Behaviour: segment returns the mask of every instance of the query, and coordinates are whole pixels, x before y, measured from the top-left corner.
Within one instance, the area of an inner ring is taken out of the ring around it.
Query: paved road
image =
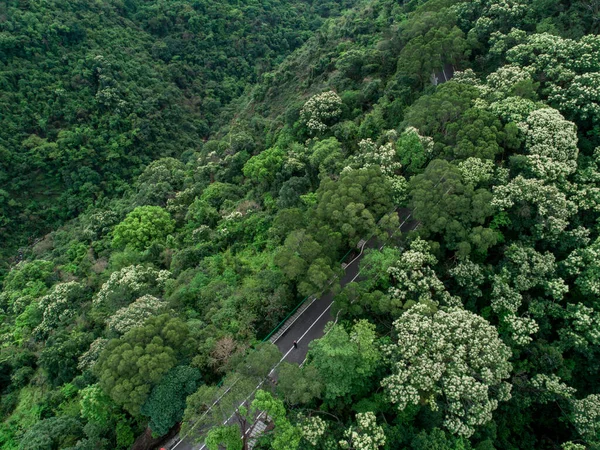
[[[283,355],[282,361],[301,364],[306,358],[309,342],[321,338],[324,334],[325,325],[334,319],[331,315],[331,308],[333,304],[333,295],[330,291],[314,301],[278,339],[275,343]],[[355,280],[359,274],[359,266],[364,254],[362,249],[374,248],[380,245],[374,237],[365,243],[359,254],[349,262],[340,281],[341,288]],[[418,226],[418,222],[411,217],[411,211],[407,208],[399,208],[400,232],[407,232],[413,230]],[[172,445],[165,447],[175,450],[206,450],[204,443],[195,443],[189,438],[180,442],[174,441]],[[295,340],[298,344],[298,348],[292,347]]]

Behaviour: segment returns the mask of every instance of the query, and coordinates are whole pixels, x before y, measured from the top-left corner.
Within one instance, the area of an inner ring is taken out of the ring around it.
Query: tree
[[[578,431],[589,445],[593,447],[600,445],[600,395],[596,394],[592,394],[580,400],[572,400],[572,419],[574,424]]]
[[[160,436],[164,435],[178,422],[182,419],[185,407],[185,398],[195,392],[201,379],[201,375],[198,369],[187,366],[177,366],[170,370],[154,388],[141,408],[141,413],[150,418],[149,426],[153,433]]]
[[[409,250],[402,253],[397,261],[389,267],[387,271],[393,283],[388,292],[391,298],[391,303],[396,311],[402,307],[406,310],[416,303],[423,303],[429,305],[437,304],[448,305],[460,303],[460,299],[450,296],[441,280],[437,276],[432,267],[437,263],[437,259],[432,255],[429,244],[418,238],[411,242]]]
[[[128,305],[135,300],[146,295],[160,295],[164,287],[165,281],[171,277],[170,271],[162,270],[157,270],[153,268],[140,265],[132,265],[112,273],[107,281],[103,284],[93,300],[94,307],[101,311],[110,313]]]
[[[67,416],[61,416],[57,417],[53,417],[42,420],[34,424],[24,435],[18,450],[44,450],[58,448],[65,448],[75,444],[82,434],[82,429],[81,424],[77,419]]]
[[[113,239],[112,243],[114,248],[122,248],[129,247],[136,250],[146,250],[154,242],[164,243],[166,237],[175,229],[175,223],[171,218],[169,213],[162,208],[157,206],[141,206],[136,208],[126,216],[124,220],[116,226],[113,232]]]
[[[358,413],[356,416],[357,425],[349,427],[344,433],[344,439],[339,442],[340,446],[344,449],[363,450],[376,450],[385,445],[386,441],[385,435],[382,427],[377,425],[376,420],[376,415],[372,412]]]
[[[274,147],[263,151],[257,155],[249,159],[244,166],[243,170],[244,176],[250,179],[254,182],[266,186],[270,183],[273,182],[278,172],[282,167],[284,159],[284,153],[281,149]]]
[[[277,373],[278,378],[277,391],[289,405],[305,404],[311,402],[314,398],[320,398],[323,388],[318,371],[314,365],[309,364],[301,368],[296,364],[292,363],[284,362],[278,366]]]
[[[185,179],[185,165],[180,161],[169,157],[159,159],[151,163],[138,178],[137,183],[137,193],[135,199],[135,203],[140,206],[147,205],[155,205],[165,207],[169,199],[174,197],[175,193],[183,188],[183,184]]]
[[[566,120],[557,110],[550,108],[543,108],[530,113],[525,122],[521,125],[521,129],[525,135],[525,147],[527,151],[526,157],[533,175],[538,178],[546,180],[563,180],[576,171],[578,151],[577,144],[577,129],[575,124]]]
[[[151,295],[144,295],[129,305],[120,309],[107,320],[107,325],[113,330],[121,334],[123,334],[133,328],[142,326],[147,319],[156,315],[166,308],[165,302]]]
[[[395,342],[386,351],[393,373],[381,382],[392,402],[402,411],[409,405],[418,405],[424,402],[433,410],[441,409],[444,415],[444,425],[452,434],[468,437],[475,433],[476,427],[490,421],[499,401],[509,400],[511,385],[503,381],[510,376],[511,365],[508,361],[512,352],[498,337],[497,331],[484,319],[460,308],[450,308],[432,313],[427,305],[416,304],[393,323],[396,335]]]
[[[471,184],[466,184],[459,169],[446,161],[436,159],[429,164],[423,174],[413,177],[410,182],[410,193],[414,216],[421,222],[423,236],[441,235],[443,241],[448,249],[458,251],[459,256],[465,258],[472,251],[484,254],[498,239],[496,232],[486,226],[486,221],[495,212],[491,202],[493,197],[491,192],[483,188],[476,188]]]
[[[193,342],[189,337],[189,331],[187,325],[179,319],[165,314],[150,319],[141,327],[132,329],[120,338],[111,340],[102,352],[94,368],[102,387],[117,404],[121,405],[134,416],[138,416],[141,408],[153,388],[163,377],[182,357],[190,352]]]
[[[377,223],[379,219],[392,210],[392,191],[390,183],[377,166],[365,168],[344,170],[337,181],[330,179],[324,179],[317,191],[318,202],[315,212],[316,219],[323,225],[328,224],[335,231],[342,233],[345,242],[354,247],[359,239],[369,237],[378,231]]]
[[[329,91],[324,93],[313,95],[304,105],[300,113],[301,119],[306,127],[314,134],[323,132],[342,114],[342,99],[333,91]]]
[[[320,140],[315,142],[311,149],[311,154],[309,158],[310,165],[317,171],[326,175],[337,174],[340,172],[343,167],[343,160],[344,160],[341,149],[341,144],[334,136],[326,139]]]
[[[364,320],[360,320],[353,326],[349,334],[341,325],[335,325],[330,328],[324,337],[309,344],[310,365],[315,366],[324,385],[324,400],[333,401],[339,398],[344,398],[347,403],[350,396],[363,394],[370,388],[370,377],[374,374],[380,363],[380,353],[376,339],[375,326]]]

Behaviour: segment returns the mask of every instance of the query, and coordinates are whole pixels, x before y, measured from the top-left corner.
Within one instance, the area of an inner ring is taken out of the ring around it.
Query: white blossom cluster
[[[585,295],[600,296],[600,278],[598,274],[600,270],[600,238],[595,240],[592,244],[582,248],[576,249],[563,261],[563,265],[567,273],[572,276],[577,276],[575,283]]]
[[[515,345],[522,346],[529,344],[533,340],[531,336],[532,335],[539,331],[539,327],[536,321],[528,317],[517,316],[514,314],[510,313],[501,317],[502,322],[506,325],[511,333],[511,338]]]
[[[390,287],[388,293],[393,299],[398,300],[404,303],[410,300],[418,302],[440,302],[447,305],[457,303],[456,299],[452,298],[445,288],[444,284],[437,276],[432,267],[437,263],[437,260],[430,252],[429,244],[423,240],[418,238],[411,242],[409,249],[402,253],[401,257],[392,267],[388,268],[388,272],[394,280],[394,286]]]
[[[600,312],[597,311],[580,303],[575,304],[568,304],[566,308],[566,317],[567,325],[559,330],[560,341],[560,345],[563,350],[568,350],[572,348],[583,351],[587,351],[590,346],[596,346],[600,345]]]
[[[509,96],[490,103],[487,107],[491,112],[497,115],[506,122],[515,122],[517,123],[523,121],[534,111],[540,108],[541,104],[528,99],[523,98],[519,96]]]
[[[559,398],[566,399],[570,399],[576,390],[565,383],[556,375],[536,374],[530,381],[531,386],[538,391],[538,401],[543,404],[555,401]]]
[[[533,172],[538,178],[553,180],[565,178],[576,171],[578,151],[577,144],[577,129],[574,123],[567,121],[557,110],[550,108],[544,108],[532,112],[525,122],[518,123],[525,136],[525,146],[528,153],[527,157],[530,163]]]
[[[531,74],[532,70],[515,64],[509,64],[499,68],[497,71],[489,75],[486,80],[487,84],[488,96],[490,99],[497,100],[505,98],[511,94],[515,86],[518,84],[528,80],[532,80]]]
[[[493,284],[491,298],[491,307],[499,316],[501,321],[510,333],[510,338],[518,345],[525,345],[532,341],[531,336],[540,329],[534,320],[519,313],[523,300],[522,293],[535,288],[542,288],[546,295],[560,301],[568,291],[568,286],[563,279],[556,275],[556,263],[554,255],[550,252],[540,253],[533,248],[517,243],[509,245],[505,252],[506,263],[500,272],[493,277]]]
[[[101,305],[107,302],[110,298],[116,294],[127,297],[132,296],[136,297],[145,294],[145,290],[154,287],[162,289],[165,283],[170,277],[171,273],[166,270],[157,270],[150,267],[139,265],[132,265],[112,273],[109,279],[104,283],[93,301],[94,305]]]
[[[378,145],[370,139],[364,139],[359,142],[359,153],[351,158],[351,161],[355,163],[360,167],[368,167],[374,165],[378,165],[381,169],[382,173],[388,176],[393,176],[397,174],[402,167],[402,164],[398,161],[396,152],[393,143],[389,142],[386,144],[380,146]]]
[[[574,443],[571,441],[569,441],[562,444],[561,447],[562,450],[586,450],[586,446],[582,444]]]
[[[110,340],[103,338],[98,338],[92,342],[89,349],[79,357],[78,369],[85,370],[92,369],[96,362],[102,351],[106,346]]]
[[[549,90],[548,101],[560,105],[561,110],[566,111],[579,116],[582,120],[592,119],[596,121],[600,120],[600,73],[596,72],[574,76],[572,81],[568,83],[565,87],[561,85],[552,85]]]
[[[600,445],[600,394],[592,394],[583,399],[572,401],[573,415],[573,423],[578,431],[587,442],[592,445]]]
[[[79,283],[71,280],[70,282],[62,283],[55,285],[50,293],[42,298],[39,303],[39,307],[43,312],[43,321],[34,329],[34,334],[40,337],[44,337],[49,332],[60,325],[65,323],[77,315],[77,304],[82,300],[83,286]]]
[[[397,336],[396,343],[386,347],[385,352],[392,365],[393,374],[382,381],[382,385],[386,390],[392,402],[402,410],[410,404],[418,405],[423,399],[434,407],[444,407],[445,427],[453,433],[467,437],[473,434],[475,427],[488,422],[499,401],[507,401],[510,397],[510,385],[503,381],[509,377],[512,368],[509,362],[510,350],[499,338],[496,329],[481,317],[461,308],[454,307],[431,314],[429,308],[422,304],[417,304],[403,314],[393,325]]]
[[[342,100],[337,93],[333,91],[330,91],[315,95],[308,100],[304,105],[300,113],[301,118],[309,130],[313,132],[324,132],[328,127],[327,122],[340,116],[342,112],[341,108]]]
[[[467,295],[478,297],[482,297],[482,292],[479,286],[481,286],[485,280],[485,278],[482,267],[478,264],[474,263],[468,259],[462,261],[449,271],[450,275],[454,278],[457,284],[461,287],[463,292]]]
[[[587,35],[576,41],[545,33],[529,35],[524,41],[507,51],[507,59],[539,74],[543,74],[545,82],[548,87],[549,101],[559,105],[559,109],[572,113],[584,120],[591,119],[595,121],[600,120],[600,87],[598,83],[600,79],[600,38],[594,34]]]
[[[364,139],[359,142],[359,151],[357,155],[353,155],[350,159],[351,167],[365,167],[376,166],[380,167],[381,171],[390,182],[392,186],[394,200],[396,204],[400,203],[405,200],[407,195],[408,183],[404,177],[398,174],[403,165],[398,161],[396,150],[393,143],[389,142],[383,145],[378,145],[370,139]]]
[[[159,313],[165,309],[167,305],[164,301],[151,295],[144,295],[129,305],[120,309],[106,321],[109,328],[121,334],[123,334],[133,328],[141,326],[147,319]]]
[[[317,446],[321,438],[325,433],[327,429],[327,424],[324,420],[317,416],[312,416],[307,418],[299,417],[301,420],[301,427],[302,436],[313,446]]]
[[[376,450],[385,445],[386,441],[385,435],[382,427],[377,425],[375,413],[371,412],[356,414],[357,426],[351,427],[344,432],[344,439],[339,441],[340,446],[344,449],[365,450]]]
[[[470,157],[458,164],[458,168],[462,176],[464,182],[475,186],[481,183],[484,183],[488,181],[492,178],[494,170],[494,160],[485,160],[475,157]]]
[[[566,195],[553,185],[547,185],[543,180],[526,178],[519,174],[507,184],[494,187],[492,204],[502,210],[507,210],[520,203],[528,203],[536,208],[537,215],[536,224],[531,228],[535,239],[546,239],[550,241],[556,241],[569,224],[571,218],[577,211],[575,203],[567,199]]]

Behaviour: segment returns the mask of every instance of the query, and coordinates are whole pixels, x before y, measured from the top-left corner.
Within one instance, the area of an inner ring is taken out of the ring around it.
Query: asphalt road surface
[[[331,308],[333,304],[333,294],[328,292],[313,302],[278,339],[275,343],[284,356],[282,361],[300,364],[305,361],[308,350],[308,346],[310,342],[323,336],[325,325],[334,319],[331,314]],[[343,287],[359,277],[359,265],[364,255],[363,249],[378,247],[379,243],[373,238],[365,243],[359,254],[350,261],[344,270],[344,274],[339,284]],[[417,221],[411,217],[411,211],[407,208],[400,208],[398,212],[400,223],[400,231],[404,233],[416,229],[418,225]],[[194,442],[191,438],[186,438],[181,441],[176,440],[164,448],[175,450],[206,450],[205,444]],[[293,346],[294,340],[298,345],[298,349]],[[227,422],[233,422],[233,418]]]

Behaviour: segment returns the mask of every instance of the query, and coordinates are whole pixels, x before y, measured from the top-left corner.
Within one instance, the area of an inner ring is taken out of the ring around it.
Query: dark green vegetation
[[[138,0],[78,1],[15,1],[1,2],[0,11],[0,213],[1,247],[5,250],[48,231],[83,211],[89,206],[123,193],[145,165],[160,157],[194,153],[200,140],[208,138],[221,109],[306,40],[325,18],[352,4],[351,0],[327,1],[294,1],[228,2],[209,0],[185,1],[171,0],[152,2]]]
[[[275,347],[258,343],[306,295],[320,291],[339,270],[338,260],[362,238],[376,234],[388,245],[362,259],[364,279],[336,292],[337,325],[311,347],[307,365],[279,365],[279,384],[259,393],[252,405],[237,412],[244,432],[251,428],[260,411],[268,411],[276,426],[254,448],[295,449],[597,449],[600,445],[600,106],[600,4],[594,1],[408,1],[375,0],[368,2],[134,2],[10,2],[0,5],[1,116],[0,217],[7,253],[29,236],[43,237],[23,252],[23,261],[6,260],[0,303],[2,314],[0,362],[1,410],[0,446],[7,449],[126,449],[148,427],[159,436],[183,419],[185,428],[201,417],[203,426],[219,424],[281,357]],[[218,426],[208,434],[209,447],[241,448],[240,429]],[[399,225],[393,208],[410,207],[422,226],[406,236],[390,235]],[[449,63],[459,71],[452,81],[432,87],[431,75]],[[205,416],[216,395],[235,384],[226,400]]]

